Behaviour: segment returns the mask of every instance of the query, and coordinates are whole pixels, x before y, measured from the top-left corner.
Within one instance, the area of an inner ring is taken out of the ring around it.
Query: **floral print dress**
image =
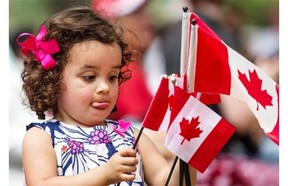
[[[124,148],[128,147],[132,148],[134,143],[134,128],[130,122],[126,122],[123,120],[115,121],[109,120],[105,120],[107,126],[95,126],[86,128],[68,124],[55,120],[49,120],[42,123],[31,123],[27,128],[27,130],[36,126],[46,131],[51,137],[52,141],[52,145],[56,153],[58,173],[59,176],[69,176],[81,173],[102,165],[106,163],[114,153]],[[139,161],[135,175],[137,176],[133,182],[121,182],[121,186],[128,185],[144,185],[141,158],[137,150],[137,157]]]

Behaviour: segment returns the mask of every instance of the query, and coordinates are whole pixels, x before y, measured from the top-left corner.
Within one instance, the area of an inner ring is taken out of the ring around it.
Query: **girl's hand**
[[[136,165],[138,164],[138,160],[136,157],[136,151],[132,149],[128,148],[127,149],[123,149],[113,155],[110,159],[105,166],[106,174],[107,181],[110,183],[116,183],[124,181],[132,181],[135,179],[135,175],[132,173],[136,171]]]

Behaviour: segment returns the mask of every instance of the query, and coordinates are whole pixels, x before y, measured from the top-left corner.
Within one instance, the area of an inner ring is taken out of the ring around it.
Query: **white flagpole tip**
[[[167,79],[168,77],[168,75],[167,74],[163,74],[162,77]]]
[[[174,74],[172,74],[169,76],[172,83],[175,85],[176,81],[176,74],[172,73]]]

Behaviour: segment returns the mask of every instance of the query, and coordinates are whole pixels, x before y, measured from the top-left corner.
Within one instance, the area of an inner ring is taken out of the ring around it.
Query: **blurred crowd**
[[[155,0],[92,0],[90,1],[64,1],[66,5],[51,7],[51,12],[77,4],[85,4],[100,12],[105,16],[113,17],[114,21],[124,26],[131,49],[135,50],[139,54],[136,62],[130,65],[132,72],[132,78],[120,86],[120,95],[117,105],[118,111],[109,117],[113,119],[125,118],[140,126],[159,83],[161,74],[180,73],[181,28],[182,8],[187,5],[189,11],[195,12],[225,43],[262,69],[279,84],[279,0],[273,0],[264,12],[260,12],[263,20],[261,24],[251,24],[244,8],[235,1],[221,0],[214,1],[196,0],[167,1]],[[256,185],[267,185],[275,186],[279,184],[279,147],[266,137],[259,125],[257,120],[246,104],[233,98],[222,96],[222,103],[210,107],[238,129],[205,173],[197,173],[197,185],[221,186],[230,185]],[[20,76],[22,68],[22,56],[16,42],[17,37],[21,32],[36,33],[38,28],[28,27],[10,28],[10,115],[9,119],[10,135],[9,143],[10,185],[16,186],[21,184],[22,175],[21,152],[21,143],[25,130],[25,125],[38,119],[22,104],[21,80]],[[161,139],[157,139],[154,133],[147,132],[156,143],[162,143]],[[160,150],[166,157],[165,150],[158,144]],[[10,15],[10,19],[21,15]],[[18,6],[15,2],[9,5]]]

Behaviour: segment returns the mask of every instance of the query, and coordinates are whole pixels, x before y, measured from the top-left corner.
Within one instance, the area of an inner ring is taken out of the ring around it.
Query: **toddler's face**
[[[83,126],[93,126],[103,124],[103,120],[110,114],[116,103],[118,96],[118,77],[120,70],[122,55],[120,47],[115,44],[104,44],[97,41],[89,41],[77,44],[71,49],[68,63],[63,72],[63,78],[62,82],[64,86],[64,90],[58,98],[57,102],[58,106],[58,112],[56,115],[56,119],[71,124]]]

